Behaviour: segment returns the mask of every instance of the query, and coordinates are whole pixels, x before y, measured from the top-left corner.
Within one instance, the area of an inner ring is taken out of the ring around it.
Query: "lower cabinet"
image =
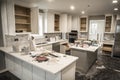
[[[33,75],[33,80],[46,80],[46,79],[45,76],[46,78],[45,73],[46,75],[45,71],[37,67],[33,66],[33,72],[32,77]]]
[[[67,68],[63,69],[61,73],[62,77],[62,79],[60,80],[75,80],[75,72],[76,66],[76,62],[73,63],[69,66]]]
[[[14,61],[15,58],[10,56],[11,55],[5,55],[6,67],[10,72],[14,74],[15,70],[14,69],[15,65],[14,67],[14,63],[15,59]]]
[[[0,51],[0,70],[6,69],[5,68],[5,56],[4,52]]]
[[[23,77],[22,76],[22,64],[21,66],[22,62],[22,61],[18,59],[15,58],[14,61],[14,74],[19,78]]]
[[[87,72],[89,69],[97,59],[97,51],[99,50],[97,50],[94,52],[86,51],[74,49],[71,49],[71,52],[73,56],[79,57],[78,61],[77,59],[76,67],[77,69],[84,73],[88,73]]]
[[[76,62],[72,63],[72,64],[65,68],[61,71],[55,74],[49,73],[48,71],[42,70],[42,69],[31,64],[27,62],[21,60],[17,58],[7,54],[5,56],[6,64],[6,68],[12,73],[20,79],[23,80],[75,80],[75,74]]]
[[[28,64],[28,63],[14,57],[6,54],[5,56],[6,68],[8,70],[12,73],[17,77],[21,79],[22,80],[32,80],[32,65]]]
[[[32,80],[32,65],[26,62],[22,62],[21,66],[22,64],[22,80]]]

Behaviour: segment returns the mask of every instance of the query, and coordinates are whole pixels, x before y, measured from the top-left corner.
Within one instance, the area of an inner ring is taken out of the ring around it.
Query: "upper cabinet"
[[[54,31],[60,31],[60,25],[59,27],[60,23],[60,16],[57,14],[55,14],[54,19]]]
[[[116,20],[116,15],[106,15],[105,18],[105,33],[114,33],[115,32],[115,28],[116,24],[115,26]]]
[[[31,16],[30,12],[30,8],[28,8],[21,6],[15,5],[15,20],[16,32],[31,32],[31,17],[29,16]]]
[[[80,20],[80,32],[88,32],[88,18],[86,17],[81,17]]]

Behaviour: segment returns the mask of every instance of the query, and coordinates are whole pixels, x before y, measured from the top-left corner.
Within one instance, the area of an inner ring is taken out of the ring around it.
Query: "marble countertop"
[[[105,40],[104,39],[103,44],[114,45],[114,40]]]
[[[37,47],[49,45],[54,43],[67,41],[68,40],[64,40],[63,39],[55,41],[50,41],[43,44],[37,45],[35,46]]]
[[[6,53],[7,54],[19,59],[26,62],[31,64],[32,65],[44,70],[53,74],[55,74],[61,71],[68,66],[74,62],[78,59],[78,57],[70,56],[63,54],[57,53],[53,52],[55,53],[52,53],[60,57],[56,58],[50,58],[48,61],[44,62],[40,62],[34,61],[36,60],[29,55],[21,55],[21,53],[18,53],[12,52],[12,48],[10,47],[0,47],[0,50]],[[42,51],[36,51],[37,54],[37,52],[42,53]]]
[[[94,52],[101,46],[97,45],[99,46],[95,46],[83,47],[77,47],[74,45],[69,47],[72,49],[75,49],[87,51]]]

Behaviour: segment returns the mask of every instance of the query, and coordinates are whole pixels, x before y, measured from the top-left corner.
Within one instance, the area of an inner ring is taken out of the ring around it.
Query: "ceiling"
[[[112,13],[116,14],[120,12],[120,5],[120,0],[118,0],[118,3],[117,4],[113,4],[112,1],[113,0],[21,0],[23,1],[31,3],[33,6],[37,6],[41,9],[48,9],[62,12],[71,14],[82,15],[81,12],[81,11],[85,11],[85,14],[83,15],[101,15],[105,14]],[[75,10],[71,10],[70,7],[72,5],[76,6],[75,7]],[[119,9],[118,11],[116,11],[112,10],[116,7],[118,7]]]

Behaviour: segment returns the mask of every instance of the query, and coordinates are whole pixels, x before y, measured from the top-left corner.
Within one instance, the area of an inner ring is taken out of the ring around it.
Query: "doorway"
[[[90,20],[89,24],[90,22],[89,27],[89,40],[97,40],[98,42],[102,42],[103,41],[104,31],[105,24],[105,20]]]

